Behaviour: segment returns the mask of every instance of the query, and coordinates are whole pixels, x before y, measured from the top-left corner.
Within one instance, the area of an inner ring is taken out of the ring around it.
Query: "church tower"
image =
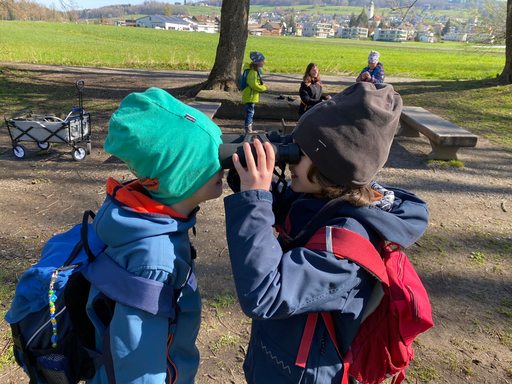
[[[368,5],[368,10],[367,15],[368,13],[368,19],[370,20],[374,15],[374,4],[373,0],[371,0],[369,6]]]

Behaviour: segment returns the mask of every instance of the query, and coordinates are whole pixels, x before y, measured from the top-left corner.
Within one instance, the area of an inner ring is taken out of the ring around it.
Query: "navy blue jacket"
[[[346,259],[340,259],[330,252],[310,250],[300,247],[283,254],[280,242],[274,235],[272,227],[275,218],[272,208],[273,196],[269,191],[254,190],[237,193],[225,198],[227,238],[235,283],[241,306],[245,314],[253,319],[250,343],[244,365],[246,379],[249,384],[318,383],[340,383],[342,376],[342,363],[322,321],[317,324],[305,370],[295,365],[301,339],[308,313],[332,312],[336,323],[337,339],[341,353],[345,353],[359,327],[364,309],[375,282],[370,274],[356,264]],[[335,216],[326,224],[350,230],[363,236],[379,247],[383,238],[406,247],[411,245],[423,234],[428,222],[428,212],[426,204],[414,195],[404,190],[389,188],[394,194],[394,200],[388,211],[377,208],[355,207],[348,204],[343,205]],[[291,237],[295,236],[328,201],[308,195],[296,194],[289,190],[274,206],[278,210],[277,221]]]

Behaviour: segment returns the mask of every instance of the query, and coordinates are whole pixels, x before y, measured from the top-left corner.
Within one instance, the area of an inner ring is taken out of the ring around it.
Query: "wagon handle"
[[[84,84],[84,80],[78,80],[76,83],[76,87],[78,90],[78,99],[79,105],[78,109],[82,115],[83,111],[83,94]]]
[[[76,83],[76,88],[81,92],[84,88],[84,80],[78,80]]]

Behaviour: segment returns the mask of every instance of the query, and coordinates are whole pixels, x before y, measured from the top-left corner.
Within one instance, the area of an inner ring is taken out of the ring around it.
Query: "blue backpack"
[[[82,222],[64,233],[52,237],[43,248],[40,261],[24,273],[17,285],[14,298],[5,319],[11,326],[12,331],[14,358],[30,377],[30,384],[69,384],[92,378],[100,367],[104,364],[110,384],[115,382],[108,342],[103,344],[103,356],[96,352],[95,329],[86,312],[86,308],[91,283],[103,293],[102,298],[94,303],[94,310],[108,329],[116,302],[171,319],[175,318],[175,299],[180,295],[169,285],[136,276],[120,266],[103,252],[106,247],[96,235],[88,221],[90,216],[94,218],[94,212],[86,211]]]
[[[250,70],[251,69],[247,69],[245,70],[244,70],[240,79],[239,86],[239,90],[243,91],[248,85],[247,81],[247,77]]]

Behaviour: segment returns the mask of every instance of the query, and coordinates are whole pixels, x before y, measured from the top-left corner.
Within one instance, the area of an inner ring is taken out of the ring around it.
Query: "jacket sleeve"
[[[262,190],[252,190],[229,196],[225,200],[227,238],[235,284],[242,309],[249,317],[261,319],[280,319],[303,313],[309,313],[342,310],[347,303],[356,296],[361,286],[374,282],[372,277],[353,262],[339,258],[329,252],[311,250],[300,247],[283,254],[279,243],[272,233],[273,218],[270,193]]]
[[[293,191],[290,187],[290,182],[287,182],[286,187],[276,181],[273,181],[271,187],[270,191],[272,195],[272,208],[275,218],[275,224],[279,224],[283,223],[294,201],[304,196],[304,193],[298,193]]]
[[[356,82],[361,82],[363,81],[362,78],[363,73],[367,71],[367,67],[365,68],[364,68],[356,79]]]
[[[383,83],[385,78],[384,68],[378,68],[378,70],[374,72],[370,80],[371,83]]]
[[[310,97],[307,84],[304,82],[302,82],[301,85],[299,92],[302,103],[307,106],[313,106],[321,102],[323,100],[319,99],[315,99]]]
[[[128,307],[117,303],[110,328],[110,341],[112,361],[117,383],[144,384],[164,384],[166,379],[166,372],[167,338],[169,323],[169,319],[159,316],[152,315],[143,311]]]
[[[265,85],[264,84],[260,84],[260,78],[256,70],[252,69],[248,72],[247,82],[250,88],[257,92],[263,92],[267,90]]]

